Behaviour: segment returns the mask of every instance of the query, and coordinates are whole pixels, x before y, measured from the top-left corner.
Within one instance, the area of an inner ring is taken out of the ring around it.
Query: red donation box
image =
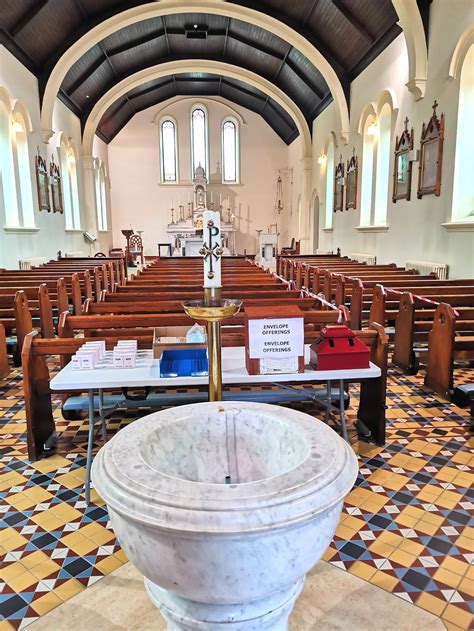
[[[357,369],[369,368],[370,364],[370,349],[356,337],[354,332],[349,328],[343,325],[325,326],[321,331],[320,338],[311,345],[310,366],[317,370],[334,370]]]

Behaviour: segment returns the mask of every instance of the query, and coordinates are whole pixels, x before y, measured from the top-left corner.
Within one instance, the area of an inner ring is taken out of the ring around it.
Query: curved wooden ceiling
[[[188,59],[218,60],[245,68],[269,80],[288,95],[302,111],[309,125],[332,99],[329,88],[317,68],[300,52],[281,39],[254,25],[215,14],[172,14],[135,23],[105,38],[91,49],[71,67],[62,84],[59,96],[84,122],[96,101],[118,82],[140,70],[169,61]],[[349,100],[349,83],[401,32],[391,0],[245,0],[233,0],[234,4],[250,7],[283,21],[308,39],[326,57],[338,76]],[[52,68],[64,52],[87,31],[112,15],[145,2],[129,0],[3,0],[0,4],[0,41],[38,77],[41,97]],[[137,111],[178,95],[219,95],[260,114],[288,145],[298,134],[294,122],[273,100],[249,85],[239,81],[207,74],[187,73],[167,77],[132,90],[110,107],[100,122],[98,133],[108,143]]]

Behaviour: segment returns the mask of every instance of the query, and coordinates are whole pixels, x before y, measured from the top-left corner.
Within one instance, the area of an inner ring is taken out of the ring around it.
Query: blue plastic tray
[[[201,376],[208,375],[208,362],[206,349],[179,349],[175,350],[163,350],[160,361],[160,377],[166,377],[193,376]]]

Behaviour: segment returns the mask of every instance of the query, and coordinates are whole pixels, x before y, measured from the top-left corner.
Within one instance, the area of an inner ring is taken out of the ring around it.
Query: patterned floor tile
[[[468,432],[468,411],[444,401],[423,387],[421,375],[408,377],[395,370],[389,373],[387,407],[387,442],[382,448],[360,440],[354,431],[350,432],[351,444],[358,455],[360,468],[356,485],[347,498],[334,539],[322,558],[341,568],[441,617],[447,628],[456,631],[469,628],[473,623],[473,579],[470,573],[474,559],[474,531],[470,521],[474,504],[473,481],[474,458]],[[22,628],[116,569],[127,561],[110,527],[107,510],[94,490],[90,507],[86,506],[83,488],[88,425],[86,419],[64,421],[57,399],[54,413],[60,438],[58,453],[37,462],[28,462],[25,438],[24,405],[20,372],[13,369],[9,379],[0,383],[0,552],[2,559],[0,578],[4,585],[0,595],[0,631]],[[134,420],[133,414],[117,410],[107,422],[111,434]],[[464,370],[456,376],[456,382],[472,380],[472,371]],[[301,408],[317,417],[320,413],[311,405],[302,404]],[[352,405],[346,414],[350,423],[357,417]],[[357,404],[358,388],[350,387],[353,404]]]

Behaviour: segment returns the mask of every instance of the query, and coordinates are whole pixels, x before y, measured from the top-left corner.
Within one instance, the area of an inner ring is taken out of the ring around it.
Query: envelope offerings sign
[[[290,357],[296,357],[304,355],[304,318],[277,318],[275,319],[252,319],[248,321],[249,347],[249,356],[251,359],[278,358],[282,359]]]

